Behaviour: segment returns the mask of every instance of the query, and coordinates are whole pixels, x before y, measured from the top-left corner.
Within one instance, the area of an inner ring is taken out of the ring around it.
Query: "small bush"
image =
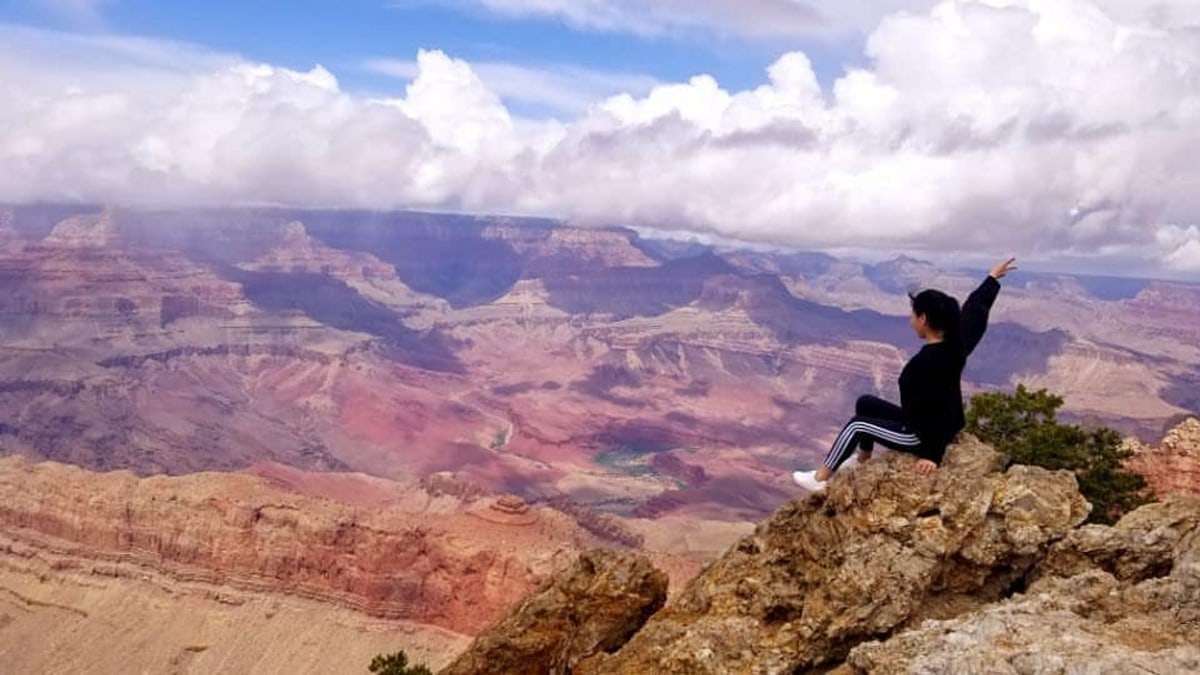
[[[1089,522],[1111,523],[1129,511],[1151,500],[1144,491],[1145,481],[1140,475],[1124,470],[1123,464],[1133,453],[1122,448],[1121,437],[1116,431],[1105,427],[1090,429],[1058,422],[1057,413],[1064,399],[1045,390],[1031,391],[1021,384],[1014,393],[992,392],[975,395],[971,400],[967,413],[967,430],[1007,455],[1012,463],[1034,465],[1053,470],[1068,470],[1075,473],[1081,493],[1094,505]]]
[[[433,675],[432,671],[424,665],[409,665],[407,654],[403,650],[392,654],[384,655],[376,655],[369,666],[369,671],[375,675]]]

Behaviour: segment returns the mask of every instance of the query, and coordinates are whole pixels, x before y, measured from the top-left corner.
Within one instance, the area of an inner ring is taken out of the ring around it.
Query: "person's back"
[[[910,427],[922,441],[920,456],[939,462],[944,448],[966,424],[962,400],[961,376],[965,362],[960,348],[947,342],[926,344],[907,364],[900,377],[901,406]]]

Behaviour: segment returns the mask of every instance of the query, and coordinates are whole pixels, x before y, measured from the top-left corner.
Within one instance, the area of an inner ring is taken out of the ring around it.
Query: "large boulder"
[[[1128,514],[1112,527],[1088,525],[1071,532],[1051,549],[1048,556],[1035,571],[1037,576],[1069,577],[1092,569],[1101,569],[1124,581],[1138,581],[1167,575],[1182,554],[1181,547],[1200,525],[1200,498],[1178,497],[1146,505]]]
[[[470,647],[443,671],[441,675],[508,675],[526,673],[545,675],[568,673],[586,656],[616,649],[626,642],[666,600],[668,577],[642,556],[603,550],[583,553],[572,566],[553,577],[543,589],[527,598],[519,607],[481,633]]]
[[[824,492],[789,503],[691,581],[676,601],[653,617],[617,654],[599,654],[580,663],[576,672],[585,675],[606,673],[789,673],[842,660],[860,642],[885,637],[928,618],[950,618],[1010,595],[1053,543],[1084,521],[1090,509],[1071,474],[1021,466],[1002,471],[1002,460],[994,450],[970,438],[951,448],[941,469],[931,478],[915,474],[913,457],[896,453],[835,476]]]
[[[1039,570],[1041,577],[1025,593],[951,621],[932,621],[883,642],[867,643],[853,650],[841,672],[848,675],[959,674],[1093,673],[1098,675],[1134,673],[1200,673],[1200,500],[1178,500],[1146,506],[1128,515],[1114,527],[1089,526],[1074,532],[1060,542]]]

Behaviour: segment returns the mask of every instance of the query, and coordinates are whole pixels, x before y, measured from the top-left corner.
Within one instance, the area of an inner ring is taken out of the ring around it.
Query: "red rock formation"
[[[539,514],[531,510],[522,498],[512,495],[503,495],[487,503],[485,507],[473,510],[473,514],[486,521],[502,525],[523,526],[535,525],[538,521]]]
[[[464,502],[473,502],[486,494],[486,490],[482,486],[457,478],[452,472],[437,472],[422,480],[422,488],[434,497],[446,495],[452,496]]]
[[[523,515],[529,512],[529,507],[522,498],[512,495],[505,495],[500,497],[492,504],[490,508],[495,511],[511,515]]]
[[[613,515],[599,512],[565,498],[558,498],[551,502],[553,508],[573,518],[580,526],[601,539],[631,548],[639,548],[644,546],[645,537],[633,531]]]
[[[0,320],[21,329],[18,334],[36,335],[39,340],[59,345],[78,345],[96,348],[105,341],[141,338],[141,342],[168,344],[166,335],[158,332],[176,320],[196,316],[212,320],[227,320],[249,309],[237,285],[190,261],[175,251],[153,251],[126,244],[121,238],[118,212],[106,211],[97,215],[81,215],[63,221],[38,243],[0,251],[0,290],[7,278],[18,282],[0,296]]]
[[[279,244],[254,262],[244,265],[247,269],[331,275],[348,282],[392,282],[404,290],[394,267],[370,255],[337,250],[324,245],[312,238],[301,221],[292,221],[281,228]]]
[[[81,569],[103,570],[106,563],[136,563],[180,580],[283,593],[331,602],[380,617],[409,619],[472,635],[575,556],[574,543],[590,539],[565,518],[552,511],[525,511],[537,521],[537,527],[504,528],[499,536],[495,525],[459,514],[420,513],[393,508],[359,509],[278,489],[260,478],[245,475],[203,474],[188,477],[139,479],[128,473],[95,474],[74,467],[9,458],[0,461],[0,530],[9,541],[8,554],[55,557]],[[508,509],[521,510],[510,499]]]
[[[0,254],[0,379],[0,443],[9,451],[102,469],[128,468],[142,474],[241,469],[263,461],[416,480],[444,471],[490,491],[552,495],[654,515],[673,511],[755,520],[794,494],[780,466],[815,462],[860,392],[895,396],[896,375],[915,344],[902,318],[837,309],[906,306],[881,290],[931,272],[908,259],[878,269],[772,254],[736,254],[643,241],[626,231],[429,214],[370,214],[262,209],[172,212],[110,211],[78,217],[77,211],[12,208],[1,213],[28,244]],[[1189,336],[1199,308],[1179,285],[1150,286],[1138,300],[1119,302],[1072,296],[1071,311],[1015,284],[1007,285],[996,318],[1018,305],[1042,319],[1035,329],[1093,330],[1091,343],[997,324],[989,333],[968,385],[1005,386],[1016,374],[1067,395],[1068,407],[1157,429],[1168,415],[1197,407],[1192,366],[1200,356]],[[860,281],[879,296],[799,299],[784,274],[800,275],[818,286],[823,275]],[[628,450],[638,459],[609,466],[603,459]],[[1131,333],[1130,317],[1145,327]]]
[[[1200,419],[1189,418],[1170,430],[1156,447],[1149,447],[1135,440],[1128,440],[1127,445],[1137,454],[1127,462],[1127,466],[1145,477],[1149,488],[1157,495],[1161,497],[1173,494],[1200,494]]]

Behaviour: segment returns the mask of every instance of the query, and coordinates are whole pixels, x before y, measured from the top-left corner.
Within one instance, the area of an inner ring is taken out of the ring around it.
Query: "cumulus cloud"
[[[561,64],[534,66],[502,62],[471,62],[471,69],[489,89],[508,102],[531,105],[558,114],[580,114],[596,102],[620,93],[646,94],[658,84],[655,78],[645,75],[612,72]],[[374,59],[367,62],[366,68],[372,72],[400,79],[409,80],[416,78],[422,70],[418,61],[403,61],[391,59]]]
[[[1125,0],[958,0],[922,12],[885,16],[865,43],[865,64],[823,89],[803,52],[782,55],[757,88],[733,92],[709,75],[597,100],[569,121],[523,119],[506,108],[503,78],[437,51],[424,51],[404,74],[413,78],[401,95],[370,100],[347,93],[323,67],[300,73],[165,43],[93,39],[41,33],[13,41],[11,27],[0,36],[0,153],[0,200],[79,199],[161,204],[272,203],[312,206],[427,207],[558,216],[583,224],[625,224],[779,245],[914,251],[1011,252],[1031,258],[1120,262],[1124,271],[1200,275],[1200,83],[1200,33],[1192,3],[1165,1],[1149,7]],[[77,64],[45,67],[33,43],[64,43],[78,52]]]
[[[305,73],[205,53],[194,47],[152,41],[66,36],[33,29],[0,29],[0,93],[7,103],[0,110],[0,200],[64,199],[150,204],[292,203],[310,205],[451,202],[477,160],[453,149],[439,150],[431,129],[419,120],[422,115],[436,116],[418,90],[408,114],[393,105],[357,99],[341,91],[334,76],[319,66]],[[465,125],[471,115],[486,117],[479,105],[489,94],[469,95],[471,82],[459,83],[443,110],[456,110],[459,102],[471,104],[455,119]],[[453,83],[455,72],[443,73],[432,63],[430,79]],[[62,43],[62,58],[50,62],[41,59]],[[180,71],[164,64],[191,63],[196,70]],[[44,48],[21,49],[33,42]]]

